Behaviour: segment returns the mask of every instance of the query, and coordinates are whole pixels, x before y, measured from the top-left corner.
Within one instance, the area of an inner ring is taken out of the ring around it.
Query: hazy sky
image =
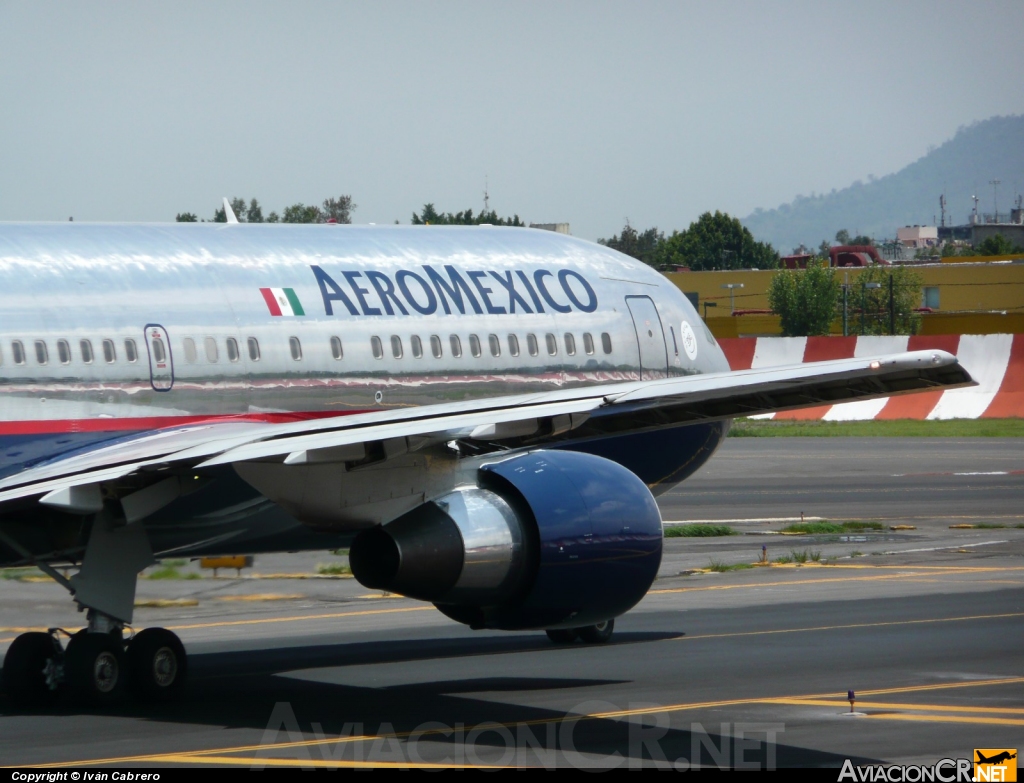
[[[537,222],[570,221],[574,235],[592,239],[617,232],[627,217],[637,227],[683,228],[704,210],[722,209],[738,215],[897,170],[953,135],[958,126],[995,115],[1024,113],[1023,5],[1017,0],[1002,2],[521,2],[57,3],[0,1],[0,220],[171,220],[179,210],[210,216],[223,196],[258,197],[267,211],[346,192],[358,203],[354,222],[406,222],[428,200],[445,210],[480,209],[486,174],[493,208]]]

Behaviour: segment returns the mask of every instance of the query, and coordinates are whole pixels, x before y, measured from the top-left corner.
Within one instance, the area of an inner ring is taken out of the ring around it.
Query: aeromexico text
[[[499,271],[460,270],[446,264],[439,270],[425,264],[416,270],[402,269],[391,274],[373,270],[346,270],[334,278],[317,265],[311,265],[320,289],[326,314],[335,315],[335,308],[355,316],[399,315],[444,313],[511,314],[594,312],[599,304],[596,292],[583,275],[572,269],[547,269]]]

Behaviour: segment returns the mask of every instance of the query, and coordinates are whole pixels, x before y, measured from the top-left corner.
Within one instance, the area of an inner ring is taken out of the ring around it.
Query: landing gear
[[[55,633],[25,633],[13,641],[5,657],[0,683],[14,703],[22,707],[40,706],[53,702],[63,692],[75,701],[90,706],[108,706],[121,702],[129,691],[140,703],[173,701],[183,692],[187,671],[187,657],[183,646],[176,634],[161,628],[145,629],[125,644],[119,626],[105,632],[84,629],[71,636],[64,650]]]
[[[122,642],[111,633],[76,633],[70,640],[64,655],[64,678],[74,697],[84,703],[95,706],[102,706],[115,703],[121,699],[125,691],[126,673],[124,648]]]
[[[571,644],[578,638],[589,644],[601,644],[606,642],[611,638],[614,628],[614,618],[594,625],[570,629],[550,629],[546,631],[548,638],[556,644]]]
[[[141,631],[128,643],[127,656],[130,689],[139,700],[149,702],[164,702],[173,700],[182,692],[187,671],[187,658],[183,645],[175,634],[162,628],[152,628]]]
[[[4,660],[1,681],[5,691],[15,704],[22,707],[47,703],[52,700],[56,692],[56,683],[53,677],[54,666],[62,653],[58,642],[49,633],[33,632],[20,635],[11,643]]]

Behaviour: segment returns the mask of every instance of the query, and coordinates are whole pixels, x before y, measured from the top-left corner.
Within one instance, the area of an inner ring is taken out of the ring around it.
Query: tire
[[[577,629],[547,629],[546,633],[549,639],[556,644],[570,644],[578,638]]]
[[[2,678],[3,688],[14,703],[19,706],[32,706],[46,703],[54,699],[56,692],[48,687],[44,671],[49,661],[57,656],[59,652],[52,637],[47,633],[33,632],[19,635],[11,644],[4,659]]]
[[[577,629],[580,637],[583,641],[589,644],[600,644],[605,643],[611,638],[614,628],[614,619],[611,619],[595,625],[587,626]]]
[[[174,633],[162,628],[148,628],[136,635],[128,644],[127,657],[129,677],[128,684],[134,696],[143,702],[166,702],[176,699],[182,693],[187,673],[187,656],[181,641]]]
[[[123,699],[127,676],[126,657],[121,642],[110,634],[96,633],[84,633],[73,636],[69,641],[65,655],[65,679],[74,697],[87,705],[98,706],[114,704]]]

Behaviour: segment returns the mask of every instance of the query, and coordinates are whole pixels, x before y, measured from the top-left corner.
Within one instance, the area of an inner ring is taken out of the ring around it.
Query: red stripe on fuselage
[[[282,316],[282,312],[271,289],[267,288],[260,288],[260,291],[269,309],[272,316]]]
[[[0,435],[27,435],[90,432],[117,432],[151,430],[202,424],[216,424],[232,421],[244,423],[255,422],[273,424],[306,421],[369,412],[361,410],[341,411],[212,415],[132,417],[120,418],[14,421],[0,422]]]

